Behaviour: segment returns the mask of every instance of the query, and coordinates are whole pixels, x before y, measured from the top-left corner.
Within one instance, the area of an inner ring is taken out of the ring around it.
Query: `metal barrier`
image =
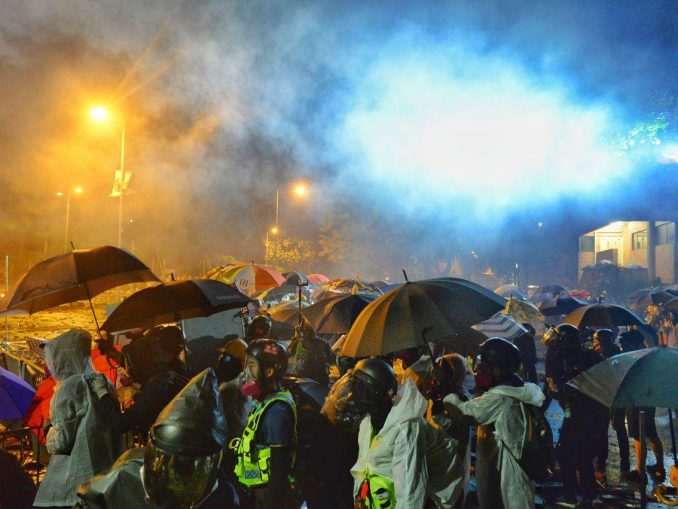
[[[22,428],[11,429],[0,431],[0,450],[11,454],[16,457],[20,465],[25,472],[34,477],[36,486],[39,486],[45,471],[48,460],[47,455],[41,451],[40,438],[44,432],[42,428],[20,427]]]

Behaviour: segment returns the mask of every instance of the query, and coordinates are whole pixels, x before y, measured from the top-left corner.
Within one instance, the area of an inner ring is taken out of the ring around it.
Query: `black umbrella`
[[[95,296],[114,287],[137,282],[156,282],[160,281],[143,262],[127,251],[110,246],[103,246],[84,250],[77,250],[42,261],[31,268],[24,276],[15,289],[3,314],[10,314],[22,310],[31,314],[63,304],[83,300],[88,300],[96,321],[91,299]]]
[[[587,302],[568,296],[559,296],[549,300],[540,302],[537,306],[541,313],[545,316],[551,316],[564,315],[568,314],[576,309],[587,305]]]
[[[586,327],[607,328],[619,326],[630,326],[632,325],[641,326],[646,324],[644,320],[637,314],[633,311],[622,306],[612,304],[598,303],[599,304],[588,305],[577,308],[566,316],[563,321],[581,328]]]
[[[144,289],[135,293],[123,301],[113,312],[104,323],[101,328],[109,332],[113,332],[135,328],[150,328],[159,325],[197,317],[205,317],[226,310],[244,307],[252,300],[233,286],[211,279],[197,279],[195,280],[172,281],[153,287]]]
[[[309,406],[319,411],[322,406],[329,391],[328,387],[310,379],[295,377],[285,377],[282,382],[282,386],[291,392],[300,406]]]
[[[663,304],[662,305],[662,310],[667,311],[678,312],[678,297],[674,297],[674,298]]]
[[[631,309],[638,311],[646,308],[651,305],[661,305],[671,300],[676,296],[663,290],[651,289],[643,289],[635,292],[630,295],[627,300],[628,306]]]
[[[376,298],[376,296],[367,294],[340,294],[321,301],[307,308],[302,310],[302,316],[306,318],[316,332],[317,333],[332,333],[343,334],[348,331],[362,310],[371,302]]]
[[[358,317],[346,336],[341,355],[357,358],[385,354],[404,349],[426,345],[430,342],[439,342],[489,318],[505,307],[506,300],[489,290],[473,282],[456,278],[438,278],[413,282],[408,282],[371,302]]]
[[[300,283],[304,283],[308,281],[308,277],[298,272],[295,271],[283,273],[283,277],[285,277],[285,284],[295,287]]]

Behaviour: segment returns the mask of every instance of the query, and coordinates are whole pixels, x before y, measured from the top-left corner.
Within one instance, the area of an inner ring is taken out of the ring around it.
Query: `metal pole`
[[[640,494],[640,508],[645,509],[647,505],[647,484],[646,461],[647,453],[645,421],[645,411],[639,411],[638,423],[639,427],[640,451],[640,456],[637,460],[639,467],[641,481]]]
[[[70,202],[71,194],[70,189],[67,193],[66,206],[65,229],[64,249],[64,253],[68,253],[68,236],[69,228],[70,206]]]
[[[276,229],[275,233],[274,250],[274,265],[278,266],[277,265],[278,257],[278,239],[280,231],[279,230],[279,187],[276,187],[276,210],[275,227]]]
[[[125,188],[125,168],[124,164],[125,156],[125,120],[123,119],[121,139],[121,148],[120,171],[120,193],[119,200],[118,223],[118,240],[117,244],[119,248],[122,248],[122,221],[123,199]]]

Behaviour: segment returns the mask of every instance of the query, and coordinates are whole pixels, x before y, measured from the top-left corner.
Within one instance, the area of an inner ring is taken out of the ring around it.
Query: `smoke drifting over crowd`
[[[472,251],[485,252],[492,263],[513,264],[544,244],[575,247],[579,230],[627,214],[639,219],[676,213],[658,191],[676,188],[674,154],[666,147],[677,142],[675,56],[678,52],[678,15],[674,2],[501,2],[497,1],[437,2],[203,2],[62,0],[50,2],[12,0],[0,5],[0,80],[2,87],[0,142],[4,194],[0,238],[10,252],[20,245],[39,255],[59,252],[63,245],[64,200],[54,194],[80,184],[86,192],[71,199],[71,236],[77,247],[116,243],[117,201],[109,197],[114,172],[119,166],[122,123],[126,130],[126,167],[133,175],[124,207],[124,243],[145,258],[155,257],[184,270],[196,271],[202,260],[217,261],[221,254],[263,261],[263,241],[275,218],[275,189],[279,187],[281,236],[318,241],[319,229],[339,229],[341,221],[350,225],[350,247],[340,269],[378,276],[426,256],[447,258]],[[93,125],[86,115],[89,107],[100,102],[117,112],[106,125]],[[296,179],[307,179],[313,192],[305,202],[295,202],[287,191]]]

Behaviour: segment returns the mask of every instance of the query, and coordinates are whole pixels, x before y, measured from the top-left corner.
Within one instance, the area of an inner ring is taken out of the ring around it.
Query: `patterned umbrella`
[[[252,263],[236,265],[214,274],[211,279],[215,279],[230,284],[235,284],[239,290],[249,296],[253,296],[258,292],[272,288],[281,286],[285,283],[285,279],[281,273],[271,267],[258,265]]]
[[[512,340],[527,332],[527,330],[519,323],[511,317],[501,313],[497,313],[489,319],[472,327],[481,332],[488,337],[500,337],[505,339]]]
[[[503,313],[512,317],[517,321],[522,323],[526,323],[538,320],[543,319],[543,315],[535,305],[530,301],[513,298],[509,298],[505,307]]]

